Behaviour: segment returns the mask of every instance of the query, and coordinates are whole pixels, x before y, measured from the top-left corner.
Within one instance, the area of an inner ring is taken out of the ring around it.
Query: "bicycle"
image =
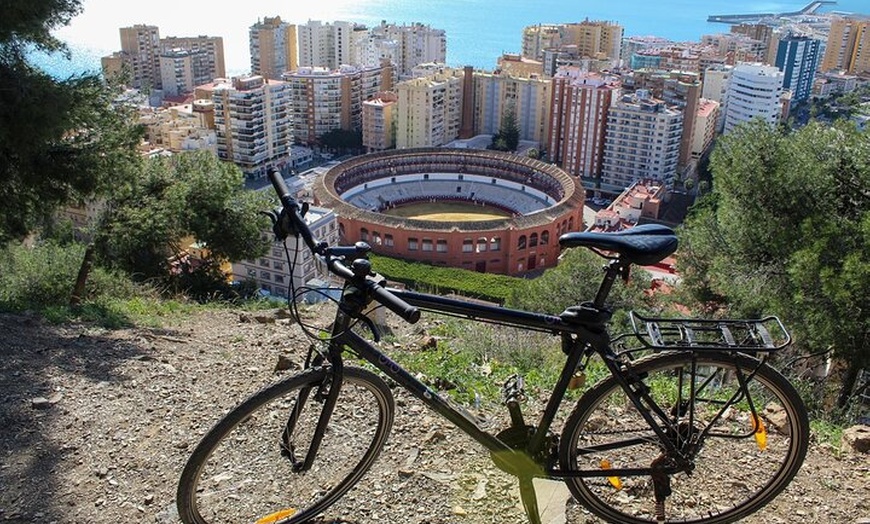
[[[277,237],[297,236],[344,284],[329,337],[309,349],[304,371],[257,392],[225,415],[198,443],[183,470],[177,492],[177,508],[184,523],[253,522],[260,524],[309,522],[323,514],[360,480],[381,452],[392,426],[395,406],[389,386],[377,373],[343,363],[346,351],[367,362],[489,450],[496,466],[518,478],[522,503],[530,524],[540,523],[533,478],[562,480],[582,507],[606,521],[624,523],[674,522],[731,523],[759,510],[781,492],[798,472],[807,451],[809,429],[806,411],[795,388],[767,362],[770,355],[790,344],[790,334],[776,317],[753,320],[649,319],[631,312],[633,332],[611,338],[606,328],[613,312],[604,305],[617,278],[627,278],[630,266],[655,264],[676,250],[677,240],[671,228],[648,224],[617,233],[565,233],[559,240],[563,248],[587,247],[610,259],[595,298],[553,316],[387,287],[371,269],[367,243],[332,247],[314,238],[303,217],[308,207],[292,198],[281,177],[274,171],[269,175],[283,206],[272,218]],[[374,301],[414,324],[423,310],[559,336],[566,361],[537,425],[526,424],[520,407],[524,394],[522,379],[510,380],[502,389],[511,424],[495,434],[483,430],[473,416],[435,392],[350,328],[358,321],[370,326],[376,342],[379,334],[364,312]],[[593,356],[598,355],[611,375],[584,391],[557,435],[551,426],[568,390],[576,388]],[[741,464],[736,478],[716,467],[729,460]]]

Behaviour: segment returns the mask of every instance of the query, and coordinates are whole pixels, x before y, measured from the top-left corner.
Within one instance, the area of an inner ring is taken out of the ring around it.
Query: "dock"
[[[780,13],[760,13],[744,14],[722,15],[709,15],[707,22],[718,23],[736,24],[745,23],[757,23],[763,19],[795,16],[810,15],[814,14],[824,5],[835,5],[837,1],[831,0],[817,0],[812,2],[799,11]]]

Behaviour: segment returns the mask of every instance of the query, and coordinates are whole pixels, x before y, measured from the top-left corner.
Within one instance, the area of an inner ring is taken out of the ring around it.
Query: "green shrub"
[[[376,255],[370,255],[374,270],[391,280],[404,283],[418,289],[440,294],[453,292],[472,297],[502,303],[510,296],[511,290],[522,283],[524,279],[502,275],[477,272],[463,269],[434,266],[419,262],[413,262]]]

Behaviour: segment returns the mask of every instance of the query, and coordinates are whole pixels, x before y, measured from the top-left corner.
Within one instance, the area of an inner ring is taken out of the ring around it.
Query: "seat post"
[[[614,282],[618,276],[625,274],[628,270],[628,264],[623,265],[623,263],[618,259],[613,259],[605,269],[605,275],[594,300],[595,307],[599,308],[603,308],[611,290]]]

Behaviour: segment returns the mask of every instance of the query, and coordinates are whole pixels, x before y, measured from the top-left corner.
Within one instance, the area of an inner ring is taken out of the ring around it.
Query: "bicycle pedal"
[[[578,372],[573,375],[569,381],[568,388],[569,390],[573,390],[581,388],[585,385],[586,381],[586,374],[583,372]]]

